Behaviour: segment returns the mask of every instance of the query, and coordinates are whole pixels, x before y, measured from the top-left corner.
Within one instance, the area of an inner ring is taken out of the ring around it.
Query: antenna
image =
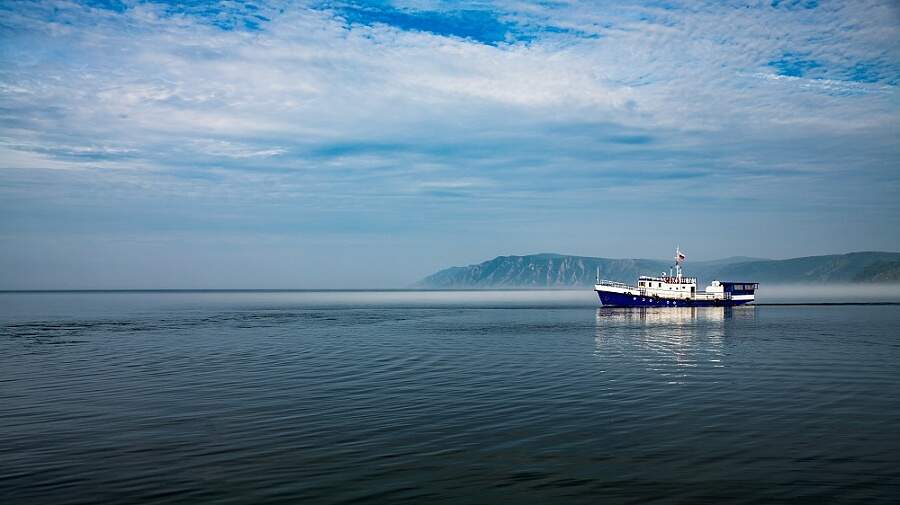
[[[599,265],[596,270],[596,284],[599,284],[600,282],[600,272]]]
[[[676,246],[675,265],[676,277],[680,279],[682,276],[682,270],[681,265],[685,259],[685,255],[680,251],[680,246]]]

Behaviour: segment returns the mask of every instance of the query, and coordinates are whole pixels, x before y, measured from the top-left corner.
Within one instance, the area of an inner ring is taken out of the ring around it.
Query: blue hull
[[[668,300],[664,298],[658,298],[634,295],[628,295],[601,291],[597,291],[600,300],[603,306],[628,307],[727,307],[741,305],[749,303],[751,301],[739,300]]]

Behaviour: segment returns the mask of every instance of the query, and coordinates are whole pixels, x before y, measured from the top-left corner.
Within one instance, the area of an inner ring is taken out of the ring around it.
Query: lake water
[[[0,293],[0,503],[486,503],[895,503],[900,495],[900,305],[766,305],[726,309],[602,309],[588,292],[242,292]]]

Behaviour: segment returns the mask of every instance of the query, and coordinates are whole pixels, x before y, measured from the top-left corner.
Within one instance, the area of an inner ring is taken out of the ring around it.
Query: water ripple
[[[900,350],[894,334],[900,320],[898,310],[865,306],[615,310],[590,308],[520,307],[483,309],[470,307],[260,307],[254,297],[246,305],[205,302],[184,311],[167,304],[110,311],[81,302],[79,313],[0,319],[0,498],[4,503],[257,502],[356,503],[414,502],[495,503],[720,503],[766,503],[791,501],[888,502],[900,493],[900,446],[895,431],[900,412]]]

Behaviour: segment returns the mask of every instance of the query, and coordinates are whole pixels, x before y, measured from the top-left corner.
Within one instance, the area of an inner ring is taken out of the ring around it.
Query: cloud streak
[[[726,232],[738,214],[786,212],[773,237],[756,237],[756,242],[789,236],[811,216],[862,211],[874,223],[899,224],[898,80],[900,69],[898,8],[889,2],[729,3],[442,3],[422,1],[371,4],[351,2],[228,3],[216,8],[187,8],[155,3],[76,3],[63,1],[4,4],[0,61],[0,209],[20,217],[0,221],[0,233],[57,231],[68,209],[94,205],[101,194],[107,213],[127,213],[134,227],[167,225],[147,207],[198,208],[197,232],[217,229],[240,234],[251,220],[262,233],[319,234],[323,224],[354,233],[403,233],[404,240],[432,241],[431,230],[480,234],[472,251],[488,251],[492,228],[512,230],[522,219],[545,225],[562,220],[565,231],[584,229],[602,215],[640,226],[673,209],[698,219],[713,235]],[[627,256],[657,244],[626,232],[612,247]],[[516,246],[544,250],[559,236],[529,242],[528,233],[510,231]],[[895,225],[867,248],[900,248]],[[66,205],[47,201],[64,194]],[[93,232],[107,232],[99,221]]]

